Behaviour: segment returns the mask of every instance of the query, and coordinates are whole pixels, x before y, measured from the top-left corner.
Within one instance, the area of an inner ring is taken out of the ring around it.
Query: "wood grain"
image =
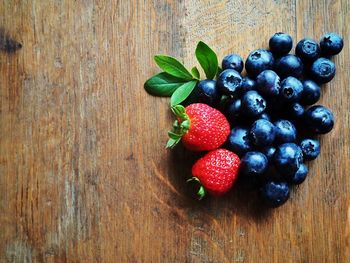
[[[330,1],[297,0],[289,1],[274,0],[262,1],[241,0],[167,1],[136,0],[126,1],[19,1],[1,0],[0,5],[0,27],[10,37],[23,45],[16,53],[0,52],[0,262],[316,262],[350,262],[350,207],[349,200],[350,140],[349,37],[350,2],[346,0]],[[310,176],[304,184],[293,190],[291,200],[283,207],[270,211],[263,210],[256,204],[254,195],[247,189],[237,189],[222,199],[209,199],[197,204],[189,196],[184,179],[189,175],[191,165],[197,157],[179,147],[173,152],[165,151],[164,145],[172,117],[168,109],[168,99],[148,96],[143,89],[143,82],[158,70],[152,60],[154,53],[165,53],[181,58],[188,67],[194,65],[194,46],[202,39],[215,49],[220,57],[234,51],[245,57],[254,48],[267,47],[268,38],[276,31],[289,32],[296,40],[306,36],[318,39],[326,31],[336,31],[344,36],[345,45],[342,53],[335,58],[337,74],[334,80],[322,88],[321,103],[333,109],[337,120],[333,131],[321,139],[322,155],[310,165]]]

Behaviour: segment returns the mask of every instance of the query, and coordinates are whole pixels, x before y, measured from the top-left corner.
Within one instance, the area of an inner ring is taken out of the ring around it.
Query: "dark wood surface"
[[[24,45],[16,53],[0,52],[0,262],[316,262],[350,262],[350,218],[349,195],[350,146],[349,31],[350,4],[348,0],[330,1],[253,1],[249,0],[223,1],[147,1],[21,1],[1,0],[0,5],[0,26],[5,38],[10,37]],[[143,89],[143,82],[158,70],[151,58],[155,53],[165,53],[181,58],[188,67],[194,65],[194,47],[199,40],[205,41],[216,50],[220,58],[231,52],[239,53],[245,58],[252,49],[267,46],[268,38],[276,31],[286,31],[298,40],[306,36],[318,39],[327,31],[335,31],[344,36],[345,44],[343,52],[335,58],[338,73],[332,82],[323,86],[321,103],[333,109],[336,117],[336,125],[332,132],[321,139],[322,155],[310,165],[310,174],[306,182],[292,191],[291,200],[279,209],[267,211],[256,205],[256,197],[247,190],[237,187],[222,199],[209,198],[200,203],[193,201],[187,194],[185,180],[196,157],[179,147],[172,152],[163,149],[172,120],[167,99],[149,96]]]

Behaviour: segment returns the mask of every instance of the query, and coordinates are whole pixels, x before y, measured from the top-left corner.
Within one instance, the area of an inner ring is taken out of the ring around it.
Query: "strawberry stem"
[[[206,195],[206,191],[204,187],[201,185],[197,193],[198,200],[202,200]]]
[[[197,185],[198,189],[196,193],[196,197],[198,200],[202,200],[206,195],[207,192],[204,187],[201,183],[199,179],[197,177],[193,177],[189,179],[185,182],[190,183],[195,183]]]
[[[177,116],[178,120],[176,120],[173,124],[173,130],[168,132],[169,139],[167,143],[166,148],[174,148],[179,142],[184,134],[186,134],[190,127],[190,120],[188,116],[185,111],[185,108],[181,105],[176,105],[171,108],[172,112]]]

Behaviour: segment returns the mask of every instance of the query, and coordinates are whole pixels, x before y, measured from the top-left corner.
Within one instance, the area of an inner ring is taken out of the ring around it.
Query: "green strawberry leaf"
[[[178,134],[174,132],[170,131],[168,133],[169,138],[174,139],[172,140],[177,140],[181,138],[181,135]]]
[[[193,67],[191,70],[191,72],[194,78],[198,79],[199,80],[200,79],[200,75],[199,71],[197,67]]]
[[[195,194],[196,194],[196,197],[198,200],[202,200],[206,195],[206,190],[197,177],[192,177],[190,178],[185,182],[193,184],[198,189]]]
[[[181,105],[176,105],[172,107],[171,108],[172,112],[177,116],[179,117],[184,114],[186,113],[185,108]]]
[[[216,53],[207,45],[204,42],[200,41],[197,46],[195,52],[196,56],[208,79],[214,79],[218,70],[218,59]]]
[[[178,129],[180,127],[179,124],[178,120],[175,120],[173,123],[173,129]]]
[[[166,145],[166,148],[171,148],[171,149],[173,148],[180,142],[181,138],[181,137],[177,139],[169,138],[169,139]]]
[[[157,96],[161,96],[170,97],[174,92],[174,91],[185,83],[186,83],[184,80],[177,78],[165,72],[164,72],[157,74],[152,77],[145,82],[144,87],[147,92],[152,95]]]
[[[169,74],[175,77],[188,81],[193,79],[193,78],[190,72],[185,68],[183,64],[176,59],[172,57],[164,55],[156,55],[154,58],[155,61],[160,68]]]
[[[176,105],[172,107],[171,108],[172,112],[176,115],[179,120],[175,120],[173,124],[173,128],[172,131],[169,131],[168,134],[169,139],[167,143],[166,148],[174,148],[180,141],[183,135],[186,134],[190,127],[190,121],[188,116],[186,113],[185,108],[181,105]],[[192,81],[195,82],[197,81]]]
[[[181,123],[180,128],[187,131],[190,127],[190,121],[191,120],[187,119],[185,120]]]
[[[185,100],[191,93],[197,84],[198,81],[197,80],[193,80],[186,83],[181,86],[172,94],[171,99],[171,106],[174,106],[179,104]]]

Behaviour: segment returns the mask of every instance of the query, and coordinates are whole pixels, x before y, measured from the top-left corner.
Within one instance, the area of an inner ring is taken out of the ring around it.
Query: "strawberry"
[[[197,194],[200,200],[205,196],[206,192],[214,196],[218,196],[222,195],[230,190],[233,184],[237,178],[240,161],[239,157],[234,153],[228,150],[224,149],[217,149],[208,153],[201,158],[193,165],[192,169],[192,173],[193,177],[187,181],[198,181],[201,185]]]
[[[195,151],[210,151],[219,148],[226,140],[230,132],[230,125],[226,118],[220,111],[202,103],[196,103],[190,105],[185,108],[179,104],[171,108],[178,120],[173,123],[174,130],[168,133],[170,138],[167,144],[167,148],[172,148],[182,139],[184,145],[188,150]]]

